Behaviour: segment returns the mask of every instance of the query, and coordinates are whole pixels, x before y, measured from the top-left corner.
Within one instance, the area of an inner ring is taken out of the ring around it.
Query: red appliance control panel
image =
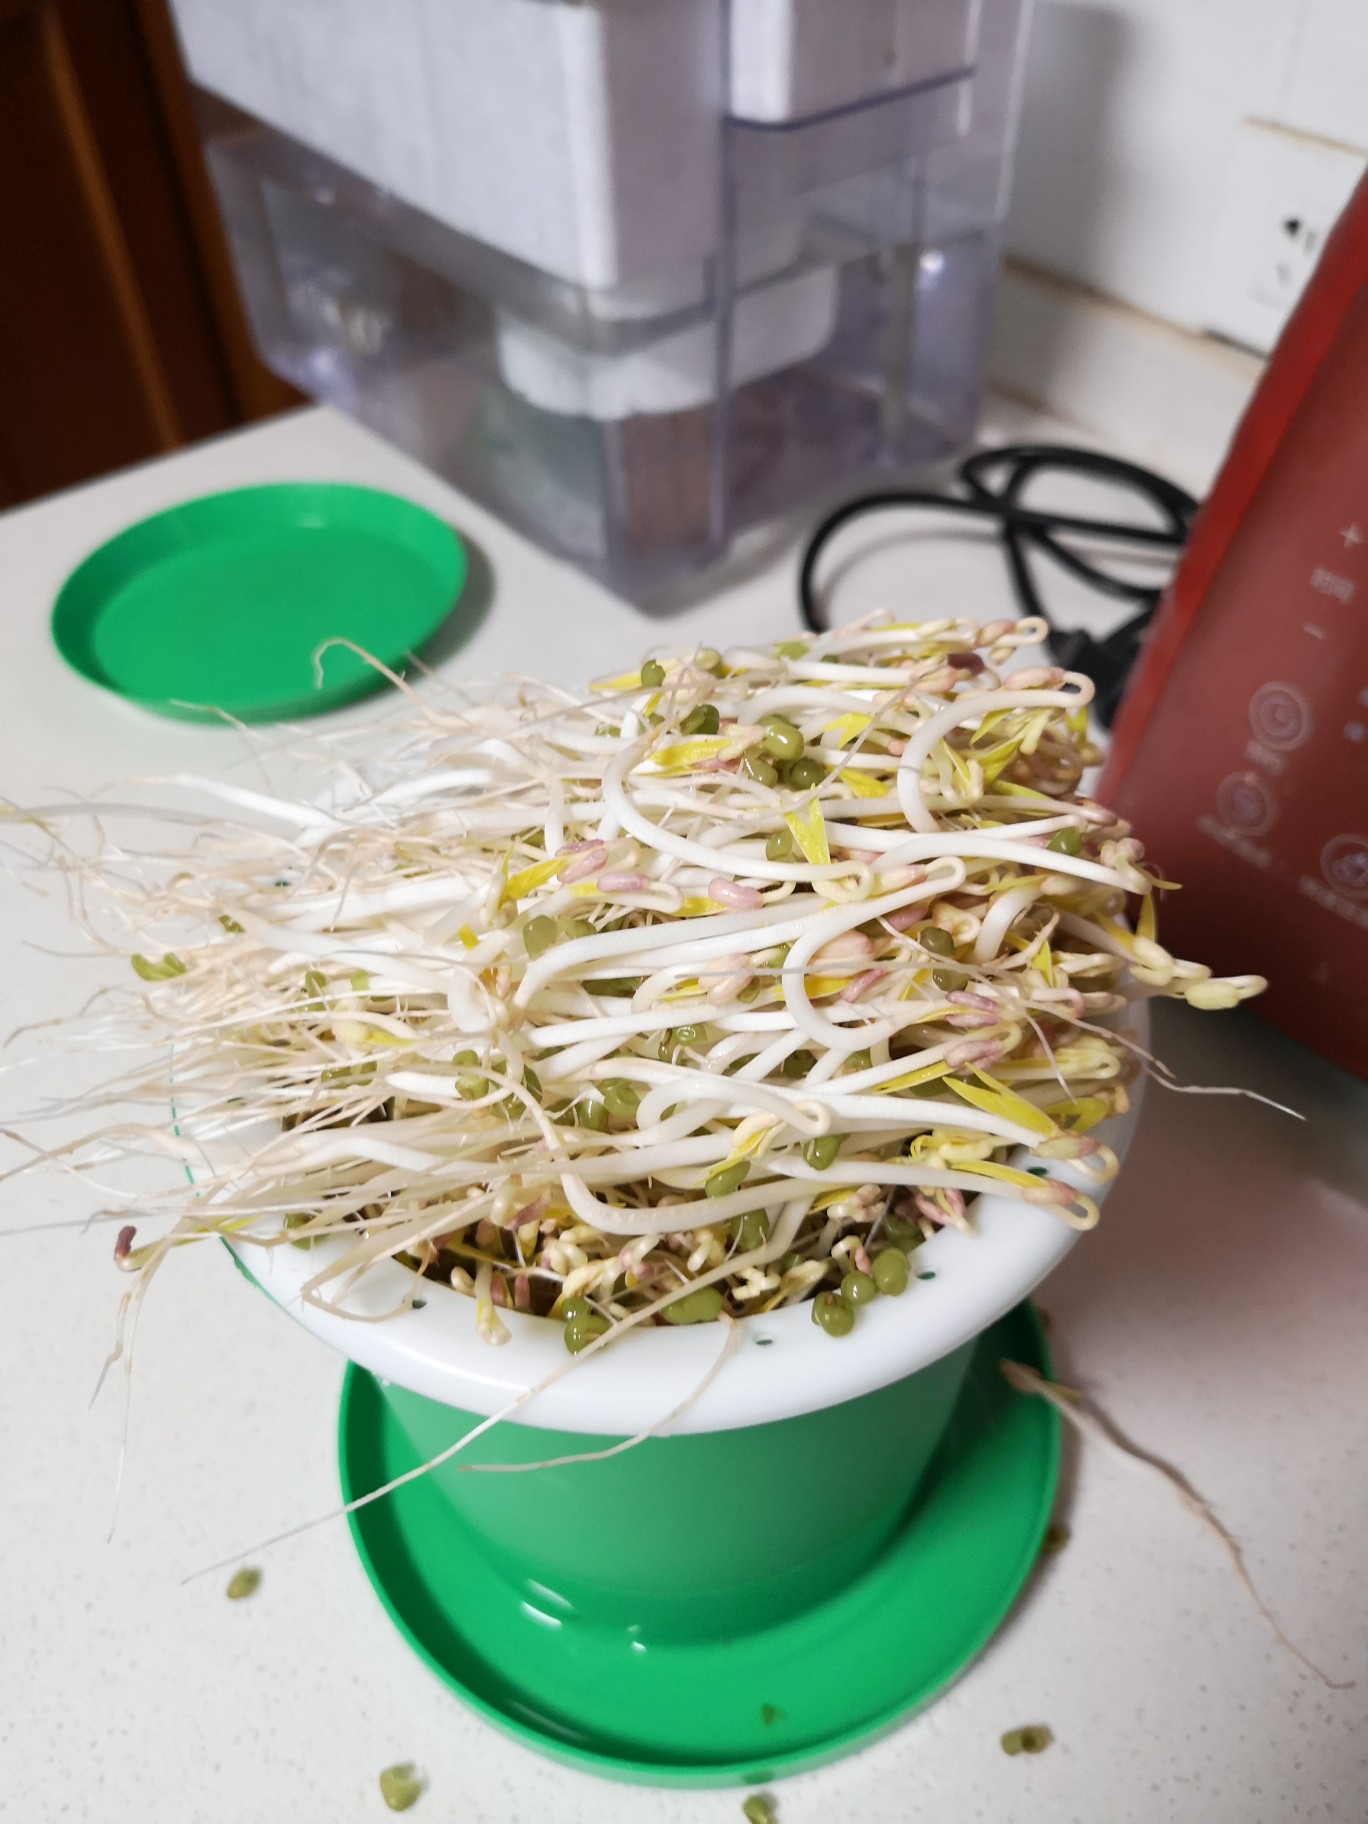
[[[1198,525],[1121,716],[1101,795],[1131,821],[1156,864],[1184,888],[1163,900],[1159,936],[1172,950],[1209,963],[1220,973],[1259,972],[1271,985],[1254,1009],[1358,1074],[1368,1074],[1368,187],[1362,187],[1326,258],[1322,296],[1304,300],[1272,362]]]

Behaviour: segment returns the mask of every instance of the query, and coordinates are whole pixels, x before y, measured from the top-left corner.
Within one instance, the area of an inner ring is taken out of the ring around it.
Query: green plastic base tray
[[[399,668],[444,622],[461,591],[467,570],[465,551],[452,529],[415,503],[381,491],[341,484],[283,483],[204,496],[142,520],[95,550],[67,579],[54,605],[51,635],[64,660],[91,681],[159,713],[187,720],[215,720],[221,714],[251,722],[302,716],[337,707],[382,686],[385,678],[357,652],[336,644],[314,658],[327,641],[344,640],[391,668]]]
[[[489,1721],[538,1751],[605,1777],[667,1786],[755,1785],[838,1758],[871,1740],[932,1699],[971,1662],[1003,1620],[1035,1562],[1054,1499],[1059,1455],[1058,1418],[1043,1402],[1010,1393],[997,1367],[1005,1356],[1048,1370],[1048,1357],[1034,1313],[1023,1305],[981,1336],[949,1427],[907,1520],[875,1563],[836,1595],[774,1628],[721,1640],[654,1642],[635,1630],[580,1620],[498,1573],[468,1537],[448,1498],[425,1476],[349,1517],[364,1568],[399,1630],[439,1677]],[[340,1469],[348,1501],[414,1467],[418,1460],[371,1375],[352,1366],[347,1373],[340,1415]]]

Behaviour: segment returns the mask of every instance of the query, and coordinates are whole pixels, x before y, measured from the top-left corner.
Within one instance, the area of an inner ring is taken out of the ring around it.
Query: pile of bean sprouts
[[[360,768],[335,759],[316,793],[287,799],[199,780],[211,807],[176,856],[102,871],[136,945],[130,991],[154,1059],[134,1086],[160,1117],[106,1129],[102,1156],[155,1144],[192,1168],[169,1232],[140,1246],[129,1224],[114,1251],[124,1268],[150,1275],[173,1247],[210,1235],[318,1249],[303,1297],[344,1310],[356,1278],[387,1257],[413,1270],[405,1306],[435,1278],[472,1297],[480,1334],[504,1342],[509,1311],[557,1319],[573,1351],[624,1322],[700,1322],[808,1301],[830,1335],[848,1332],[865,1299],[902,1292],[919,1242],[945,1224],[973,1232],[973,1196],[989,1190],[1090,1228],[1096,1202],[1049,1171],[1061,1159],[1101,1183],[1116,1161],[1088,1130],[1123,1107],[1139,1060],[1115,1018],[1132,999],[1158,994],[1226,1008],[1264,985],[1176,960],[1155,939],[1155,880],[1127,826],[1077,790],[1088,763],[1088,679],[1049,667],[1005,670],[1044,631],[1037,621],[864,624],[763,649],[666,655],[581,693],[530,683],[477,702],[414,696],[384,758]]]

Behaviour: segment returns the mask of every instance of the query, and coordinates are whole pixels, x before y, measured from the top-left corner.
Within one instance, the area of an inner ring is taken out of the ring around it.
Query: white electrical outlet
[[[1314,268],[1329,233],[1368,162],[1368,154],[1262,122],[1246,121],[1239,127],[1207,271],[1205,327],[1263,353],[1270,351]]]
[[[1256,302],[1273,307],[1284,318],[1296,303],[1320,255],[1327,233],[1327,225],[1298,214],[1290,214],[1264,224],[1261,234],[1261,246],[1252,270],[1251,295]]]

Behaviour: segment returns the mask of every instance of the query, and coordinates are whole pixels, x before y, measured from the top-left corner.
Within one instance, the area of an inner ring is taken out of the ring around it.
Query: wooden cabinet
[[[251,347],[196,135],[189,93],[164,0],[0,0],[0,505],[11,505],[287,407],[300,397],[259,363]]]

